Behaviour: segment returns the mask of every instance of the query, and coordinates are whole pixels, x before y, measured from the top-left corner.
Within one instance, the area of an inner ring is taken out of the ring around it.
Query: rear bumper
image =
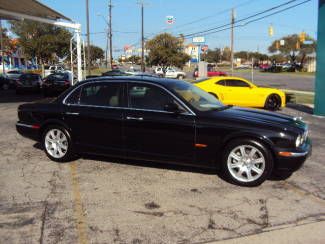
[[[18,133],[24,137],[37,141],[39,141],[39,131],[40,127],[37,125],[32,125],[20,122],[17,122],[16,125],[16,129]]]
[[[291,156],[280,156],[279,153],[284,151],[282,150],[278,150],[277,152],[275,170],[280,171],[288,171],[292,172],[298,170],[304,163],[309,156],[311,156],[312,152],[312,145],[310,139],[308,139],[302,147],[294,151],[290,151]]]

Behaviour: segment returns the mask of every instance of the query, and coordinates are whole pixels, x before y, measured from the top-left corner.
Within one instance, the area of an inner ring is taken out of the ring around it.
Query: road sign
[[[201,48],[202,51],[205,52],[208,50],[208,45],[203,45]]]
[[[174,16],[166,16],[166,23],[172,25],[170,24],[174,24],[175,23],[175,19]]]
[[[205,43],[205,37],[201,36],[197,36],[199,37],[193,37],[192,42],[197,44],[201,44]]]
[[[283,40],[280,40],[280,45],[283,46],[285,45],[285,40],[281,39]]]

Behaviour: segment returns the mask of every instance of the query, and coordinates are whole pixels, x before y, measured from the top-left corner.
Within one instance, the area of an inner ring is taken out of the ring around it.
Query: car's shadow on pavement
[[[91,155],[83,155],[81,156],[77,156],[71,161],[76,161],[81,158],[87,160],[99,161],[103,163],[108,163],[126,165],[142,167],[160,169],[170,170],[184,172],[188,172],[202,174],[211,175],[215,175],[226,182],[235,185],[234,183],[230,181],[223,175],[221,171],[216,168],[202,168],[185,165],[174,164],[164,163],[149,161],[141,160],[129,159],[114,157],[105,156]],[[280,181],[285,180],[290,177],[292,173],[281,173],[273,173],[267,180],[274,181]],[[34,143],[34,148],[41,150],[43,150],[42,144],[38,143]],[[69,163],[71,162],[66,162]]]
[[[288,103],[286,106],[289,108],[293,109],[294,110],[295,110],[309,114],[313,114],[313,108],[310,107],[305,105],[301,104]]]

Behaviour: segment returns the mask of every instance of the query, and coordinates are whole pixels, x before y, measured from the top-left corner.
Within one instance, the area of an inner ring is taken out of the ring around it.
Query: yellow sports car
[[[229,105],[233,105],[247,107],[254,107],[265,108],[271,110],[277,110],[281,107],[284,107],[286,103],[285,99],[285,93],[282,91],[277,89],[271,88],[258,87],[251,82],[242,78],[236,77],[226,77],[213,77],[200,80],[197,80],[194,84],[198,87],[213,95],[219,99],[223,103]]]

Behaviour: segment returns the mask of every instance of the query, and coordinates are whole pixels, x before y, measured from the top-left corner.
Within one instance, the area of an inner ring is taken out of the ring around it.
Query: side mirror
[[[164,110],[168,112],[177,113],[180,111],[178,107],[175,103],[168,103],[164,106]]]

